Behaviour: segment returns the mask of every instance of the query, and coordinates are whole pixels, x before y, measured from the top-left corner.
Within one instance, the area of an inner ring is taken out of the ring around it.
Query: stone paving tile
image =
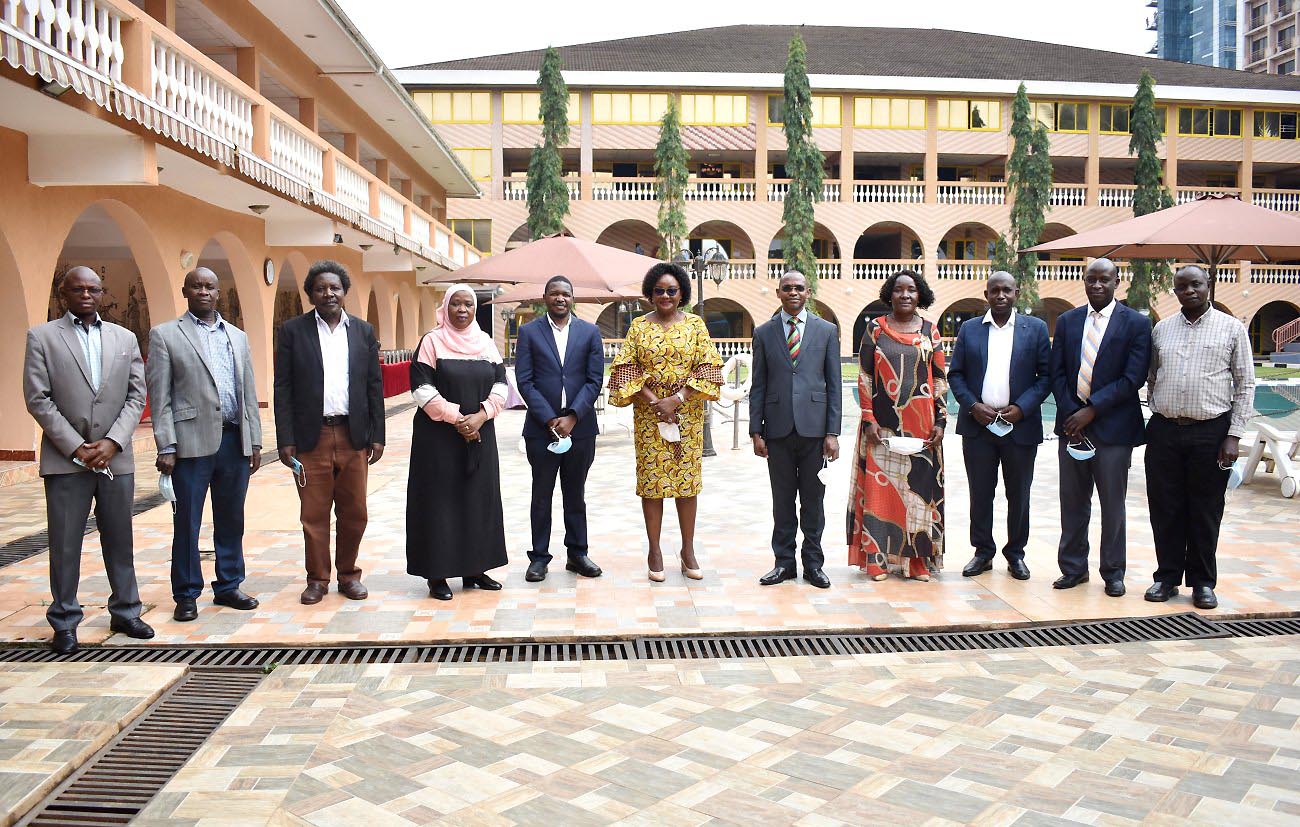
[[[186,667],[161,665],[63,664],[32,664],[0,663],[0,827],[13,823],[141,713],[184,673]]]
[[[986,823],[990,824],[1293,823],[1300,800],[1300,726],[1290,714],[1243,721],[1259,709],[1292,710],[1297,700],[1281,693],[1300,684],[1300,636],[1011,651],[768,659],[745,662],[711,661],[286,667],[272,673],[136,822],[145,825],[414,824],[435,823],[463,825],[750,824]],[[1198,748],[1180,745],[1186,723],[1177,715],[1142,714],[1176,712],[1190,706],[1212,709],[1233,726],[1200,733]],[[821,721],[770,719],[783,706],[823,713]],[[614,736],[600,718],[611,712],[638,719]],[[860,744],[886,745],[893,757],[882,760],[848,748]],[[1072,696],[1089,699],[1088,716],[1055,703]],[[654,681],[625,687],[613,679],[640,673]],[[1235,757],[1241,743],[1259,749],[1254,759]],[[1004,691],[953,692],[974,683]],[[531,678],[530,688],[508,687],[517,678]],[[999,678],[1015,663],[1017,681]],[[561,717],[570,727],[541,728]]]

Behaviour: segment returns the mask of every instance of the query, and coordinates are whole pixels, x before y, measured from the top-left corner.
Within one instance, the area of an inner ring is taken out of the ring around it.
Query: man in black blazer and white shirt
[[[342,302],[352,283],[345,268],[337,262],[326,260],[312,265],[303,285],[315,309],[282,324],[275,356],[274,403],[279,459],[298,476],[301,521],[304,529],[307,585],[300,598],[303,605],[319,603],[328,590],[331,573],[329,531],[332,506],[337,518],[334,566],[341,594],[358,601],[369,596],[356,563],[359,545],[368,521],[366,498],[369,465],[378,461],[384,452],[385,428],[379,345],[372,326],[343,312]]]
[[[805,580],[819,588],[829,588],[830,582],[825,573],[821,537],[825,522],[823,504],[825,487],[818,476],[825,462],[838,458],[842,403],[841,371],[838,331],[834,325],[808,312],[805,305],[809,295],[806,277],[796,270],[783,274],[778,289],[783,309],[754,331],[750,401],[750,429],[755,455],[767,459],[773,499],[772,545],[776,562],[774,569],[759,579],[761,585],[773,585],[796,577],[795,548],[800,524],[804,533],[802,553]],[[796,495],[801,509],[796,516]]]

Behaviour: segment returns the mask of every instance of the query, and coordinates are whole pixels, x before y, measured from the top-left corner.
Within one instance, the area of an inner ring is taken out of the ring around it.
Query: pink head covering
[[[468,284],[455,284],[448,289],[437,313],[438,326],[429,334],[436,342],[436,352],[439,357],[482,359],[492,362],[500,362],[502,359],[491,337],[479,327],[476,320],[471,315],[471,323],[463,330],[457,330],[449,320],[449,307],[452,297],[458,293],[467,293],[474,302],[474,310],[477,311],[477,297],[473,289]]]

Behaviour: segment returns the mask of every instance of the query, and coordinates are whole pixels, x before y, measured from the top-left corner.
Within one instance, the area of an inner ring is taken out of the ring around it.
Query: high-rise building
[[[1239,0],[1153,0],[1147,4],[1156,8],[1154,23],[1157,34],[1155,53],[1160,58],[1223,68],[1238,68],[1238,34],[1237,25]]]
[[[1285,75],[1297,75],[1297,59],[1300,55],[1296,36],[1297,26],[1300,21],[1300,4],[1293,0],[1244,0],[1241,18],[1241,67],[1249,71]]]

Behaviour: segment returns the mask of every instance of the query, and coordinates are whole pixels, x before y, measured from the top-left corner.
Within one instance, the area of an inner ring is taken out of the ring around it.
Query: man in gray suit
[[[204,586],[197,539],[208,490],[212,492],[215,557],[214,604],[241,610],[253,610],[260,604],[240,589],[245,576],[242,545],[245,501],[250,475],[260,466],[261,424],[247,335],[223,319],[215,307],[220,291],[217,275],[205,267],[187,273],[181,290],[189,310],[178,319],[158,325],[150,333],[150,357],[146,371],[155,441],[158,447],[157,470],[170,479],[176,495],[171,573],[175,621],[187,622],[197,618],[197,600]]]
[[[52,600],[46,618],[54,630],[52,649],[62,655],[77,650],[76,628],[84,616],[77,597],[84,530],[93,500],[110,590],[110,630],[141,639],[152,638],[155,632],[140,618],[141,606],[133,564],[132,513],[134,486],[133,433],[145,406],[144,366],[134,333],[99,318],[103,289],[99,276],[87,267],[74,267],[65,274],[57,290],[68,311],[63,317],[28,330],[24,367],[24,393],[27,409],[43,430],[39,470],[45,486]]]
[[[805,580],[818,588],[829,588],[830,581],[823,571],[824,557],[820,539],[825,523],[823,505],[825,488],[818,475],[825,462],[838,458],[842,402],[840,353],[837,327],[807,311],[808,285],[803,273],[788,270],[778,282],[782,311],[754,331],[750,401],[750,429],[755,455],[767,459],[773,502],[772,545],[776,562],[775,568],[758,580],[763,585],[773,585],[796,577],[795,548],[800,524],[804,534],[802,556]],[[801,508],[796,517],[796,494]]]

